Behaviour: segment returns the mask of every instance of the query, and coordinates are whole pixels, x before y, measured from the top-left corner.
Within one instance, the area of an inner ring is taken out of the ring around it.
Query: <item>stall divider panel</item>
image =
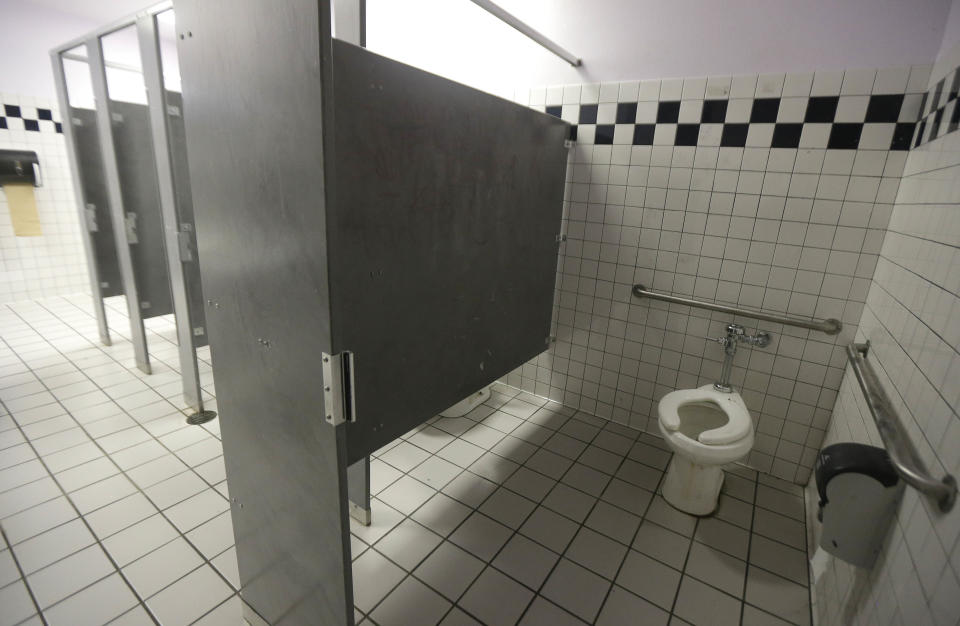
[[[347,423],[348,462],[352,464],[545,351],[549,343],[567,159],[568,124],[551,116],[420,70],[342,41],[333,40],[334,151],[326,156],[336,184],[327,207],[333,351],[351,353],[356,422]]]
[[[174,313],[170,284],[170,276],[165,238],[165,218],[161,213],[157,166],[154,154],[150,112],[146,105],[114,100],[108,102],[112,125],[112,131],[117,158],[117,165],[124,208],[128,216],[127,232],[135,278],[139,294],[141,315],[144,320]],[[174,266],[177,271],[182,274],[182,268]]]
[[[99,36],[93,36],[87,42],[87,47],[94,97],[96,104],[97,126],[109,200],[117,253],[123,283],[131,329],[131,337],[136,365],[142,371],[149,374],[151,370],[144,325],[130,242],[127,235],[127,211],[124,204],[116,153],[101,40]]]
[[[80,169],[79,147],[76,133],[81,131],[74,128],[74,113],[69,104],[62,54],[56,50],[51,52],[51,60],[56,84],[64,137],[69,158],[71,176],[75,192],[80,223],[83,231],[82,239],[88,270],[93,307],[101,342],[105,345],[112,345],[103,299],[105,295],[103,285],[106,281],[113,291],[120,285],[114,285],[106,278],[115,274],[119,280],[119,272],[111,272],[110,264],[115,270],[117,261],[111,236],[105,248],[98,243],[107,240],[106,234],[112,231],[112,221],[109,217],[107,200],[91,189],[92,183],[84,183],[89,173]],[[101,163],[99,150],[94,157]],[[93,165],[94,154],[87,157]],[[88,214],[88,208],[92,209],[93,215]],[[111,253],[113,262],[109,263]],[[105,214],[107,219],[100,219]]]
[[[245,616],[252,623],[287,624],[352,624],[354,615],[347,505],[346,428],[327,424],[322,355],[331,349],[326,213],[331,181],[325,169],[329,141],[331,39],[329,0],[288,0],[277,4],[253,0],[177,0],[175,7],[186,133],[207,324],[212,356]]]
[[[175,170],[186,170],[186,151],[182,139],[182,123],[179,144],[174,141],[175,132],[169,108],[174,105],[179,113],[177,119],[182,119],[182,104],[171,105],[164,87],[156,15],[147,13],[137,18],[137,32],[149,111],[154,160],[167,261],[169,265],[170,289],[175,316],[184,400],[194,412],[190,417],[191,423],[204,423],[217,415],[213,412],[204,410],[196,353],[197,338],[206,336],[202,314],[202,296],[200,292],[198,262],[192,248],[193,211],[188,178],[184,175],[175,179]],[[188,220],[183,220],[182,212],[189,210]],[[175,146],[182,146],[182,153],[174,153]]]

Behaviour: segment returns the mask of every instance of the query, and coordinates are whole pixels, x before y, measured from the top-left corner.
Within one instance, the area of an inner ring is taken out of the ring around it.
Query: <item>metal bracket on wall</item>
[[[86,227],[89,232],[98,232],[99,230],[97,220],[95,205],[88,203],[85,208]]]
[[[345,351],[335,355],[321,353],[322,359],[322,372],[324,388],[324,399],[325,421],[331,425],[336,426],[348,421],[352,422],[356,421],[353,387],[353,353]]]
[[[137,214],[133,212],[127,212],[125,215],[125,224],[127,243],[130,244],[138,244],[137,229]]]
[[[181,230],[177,232],[180,260],[182,262],[194,262],[194,257],[192,251],[192,228],[190,224],[181,224]]]

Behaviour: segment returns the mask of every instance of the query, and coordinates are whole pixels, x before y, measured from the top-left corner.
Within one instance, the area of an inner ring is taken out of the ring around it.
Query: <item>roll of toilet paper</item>
[[[33,185],[28,183],[9,183],[2,186],[5,194],[10,213],[15,235],[24,237],[41,236],[42,231],[36,205]]]

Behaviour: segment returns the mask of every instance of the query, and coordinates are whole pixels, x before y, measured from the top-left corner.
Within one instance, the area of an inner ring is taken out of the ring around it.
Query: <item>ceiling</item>
[[[112,21],[137,12],[156,3],[149,0],[25,0],[29,3],[85,18],[97,23],[107,23]]]

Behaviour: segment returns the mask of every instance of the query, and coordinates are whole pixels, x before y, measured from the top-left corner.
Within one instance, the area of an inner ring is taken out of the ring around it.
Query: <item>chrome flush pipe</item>
[[[737,351],[737,345],[741,342],[761,348],[769,345],[771,339],[768,332],[759,332],[754,335],[746,335],[744,327],[733,323],[726,325],[726,336],[718,338],[707,338],[724,346],[724,359],[721,372],[720,380],[714,383],[714,388],[723,393],[731,393],[733,389],[730,379],[731,377],[733,360]]]

